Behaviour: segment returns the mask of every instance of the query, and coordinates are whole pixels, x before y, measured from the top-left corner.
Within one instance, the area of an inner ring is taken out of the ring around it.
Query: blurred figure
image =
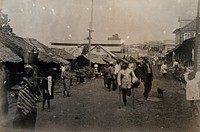
[[[161,68],[160,73],[165,77],[167,75],[167,71],[168,69],[166,61],[161,65]]]
[[[135,66],[134,71],[136,77],[140,80],[142,75],[142,66],[141,62],[135,62]]]
[[[15,117],[13,121],[13,128],[16,129],[34,129],[35,127],[36,119],[37,115],[37,111],[38,93],[36,87],[37,89],[37,77],[34,76],[34,70],[32,66],[30,65],[25,65],[25,69],[24,71],[25,75],[23,78],[21,83],[20,84],[20,90],[18,94],[17,111]]]
[[[143,58],[142,71],[141,78],[144,83],[144,91],[143,95],[145,99],[146,101],[149,95],[149,93],[151,90],[153,78],[153,74],[152,67],[147,57],[145,57]]]
[[[162,63],[160,58],[158,58],[157,61],[156,65],[157,64],[158,71],[159,70],[160,70]]]
[[[132,62],[128,64],[128,68],[134,70],[136,68],[136,64]]]
[[[98,78],[98,64],[94,64],[94,68],[95,78]]]
[[[108,82],[108,66],[110,65],[106,64],[105,67],[104,66],[102,73],[103,71],[104,83],[104,87],[107,88]]]
[[[178,61],[175,59],[173,63],[173,67],[175,68],[176,71],[178,69],[178,65],[179,65]]]
[[[6,118],[6,115],[8,115],[8,99],[7,95],[8,85],[9,87],[8,83],[9,83],[7,79],[8,79],[8,74],[9,74],[6,69],[5,64],[4,66],[1,62],[0,65],[0,106],[1,110],[0,111],[0,115],[1,115]]]
[[[108,72],[108,89],[110,92],[111,88],[111,84],[112,86],[112,90],[115,91],[116,90],[115,81],[115,76],[114,71],[113,62],[111,62],[109,63]]]
[[[63,79],[64,71],[65,73],[65,68],[64,64],[62,64],[60,69],[61,71],[61,79]]]
[[[200,80],[200,73],[199,71],[195,73],[194,71],[187,70],[185,74],[184,73],[184,78],[187,83],[186,86],[185,91],[186,89],[186,99],[190,101],[190,105],[192,109],[192,117],[195,117],[197,113],[198,116],[199,114],[199,109],[196,103],[200,100],[200,92],[199,88]]]
[[[115,88],[116,90],[118,86],[117,79],[118,74],[121,69],[120,61],[118,60],[117,59],[115,66],[114,72],[115,76],[115,82],[116,86],[115,84]]]
[[[54,97],[54,82],[51,74],[46,74],[45,78],[43,80],[42,78],[41,85],[43,95],[43,99],[42,110],[46,109],[45,108],[45,104],[47,100],[47,107],[49,110],[50,106],[50,99],[53,99]]]
[[[67,66],[66,69],[63,75],[63,96],[66,97],[64,96],[70,97],[70,93],[71,85],[72,76],[70,70],[69,66],[68,68]]]

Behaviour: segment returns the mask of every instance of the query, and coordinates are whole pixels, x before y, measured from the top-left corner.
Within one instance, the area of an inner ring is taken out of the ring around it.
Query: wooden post
[[[199,3],[200,5],[200,0],[198,0],[197,11],[196,26],[196,39],[194,49],[194,70],[195,72],[200,71],[200,50],[199,41],[200,43],[199,36],[199,19],[200,21],[199,16],[199,5],[200,7]],[[194,113],[196,109],[199,115],[199,108],[200,110],[199,105],[194,104],[196,105],[193,107],[193,114],[196,114]],[[199,93],[200,91],[200,86],[199,88]]]
[[[198,71],[200,71],[200,48],[199,50],[200,47],[198,46],[199,44],[199,8],[200,0],[198,0],[197,10],[196,25],[196,37],[194,49],[194,68],[195,72]]]
[[[8,102],[7,91],[6,76],[5,67],[1,62],[0,64],[0,115],[1,117],[5,117],[8,113]]]
[[[88,28],[89,34],[89,51],[88,55],[89,61],[89,66],[91,69],[91,46],[92,32],[94,31],[93,28],[93,0],[92,0],[91,7],[91,19],[89,25],[89,30]]]

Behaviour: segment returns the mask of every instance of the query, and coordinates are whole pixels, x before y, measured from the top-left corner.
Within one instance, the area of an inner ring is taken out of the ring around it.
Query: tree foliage
[[[13,30],[10,26],[9,24],[10,20],[8,17],[8,14],[3,13],[1,8],[0,10],[0,31],[5,33],[12,34],[13,34]]]
[[[160,41],[147,41],[143,43],[138,43],[135,45],[139,45],[137,47],[141,49],[148,50],[155,52],[160,52],[162,50],[164,43]],[[134,44],[132,46],[133,48],[135,44]]]
[[[108,40],[121,40],[121,37],[120,39],[119,34],[115,34],[113,35],[111,36],[113,37],[108,37]]]

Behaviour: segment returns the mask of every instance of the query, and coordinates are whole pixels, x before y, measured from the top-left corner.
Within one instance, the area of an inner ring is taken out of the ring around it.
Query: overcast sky
[[[94,29],[96,31],[92,33],[93,40],[105,40],[114,34],[119,34],[120,37],[128,43],[134,43],[155,40],[175,39],[172,33],[179,25],[178,20],[179,17],[195,17],[197,8],[197,0],[94,0]],[[81,40],[88,36],[88,32],[91,10],[91,0],[0,0],[0,8],[2,8],[4,13],[7,13],[11,20],[10,24],[13,28],[16,35],[23,37],[29,37],[37,39],[43,43],[49,45],[49,42],[63,42]]]

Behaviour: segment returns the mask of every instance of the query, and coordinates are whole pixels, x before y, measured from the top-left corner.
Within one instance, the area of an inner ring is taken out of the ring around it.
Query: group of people
[[[143,95],[145,100],[147,100],[149,95],[150,90],[151,91],[153,76],[153,72],[151,63],[149,61],[148,57],[144,57],[141,59],[143,59],[141,63],[138,62],[134,63],[130,63],[124,62],[117,60],[115,66],[112,61],[111,63],[110,61],[109,66],[106,66],[103,71],[104,79],[104,84],[110,92],[111,90],[111,85],[112,87],[112,91],[115,91],[118,87],[119,89],[119,91],[122,92],[122,96],[124,105],[128,104],[127,103],[126,95],[127,96],[131,96],[131,89],[138,86],[141,83],[139,82],[143,82],[144,84],[144,91]]]
[[[43,98],[42,105],[42,109],[45,109],[45,105],[47,101],[47,108],[50,108],[50,100],[54,98],[54,80],[50,72],[42,76],[44,77],[39,77],[37,69],[35,66],[27,64],[24,68],[24,76],[20,84],[20,89],[18,93],[18,98],[17,109],[13,122],[13,128],[18,129],[34,129],[35,127],[36,120],[37,114],[37,102],[39,101],[39,97],[42,93]],[[107,74],[105,78],[107,78],[107,87],[110,92],[111,88],[111,85],[114,92],[118,86],[121,92],[122,90],[122,93],[124,105],[126,105],[127,99],[126,100],[126,95],[130,97],[131,93],[132,84],[136,82],[138,79],[135,74],[133,69],[128,69],[128,64],[125,63],[121,64],[118,60],[116,65],[115,65],[111,62],[107,68]],[[63,82],[63,96],[65,96],[69,97],[70,95],[70,91],[71,81],[72,77],[70,72],[70,68],[65,66],[61,68],[61,78]],[[151,65],[147,63],[147,59],[144,64],[145,66],[144,71],[146,75],[147,76],[142,78],[142,79],[145,83],[145,87],[144,96],[147,100],[151,87],[151,83],[152,79],[149,79],[149,77],[153,77],[152,72]]]
[[[190,107],[192,110],[192,117],[194,117],[200,114],[199,111],[198,105],[200,98],[200,73],[199,71],[195,71],[193,67],[188,67],[183,74],[184,74],[184,81],[182,82],[186,83],[185,89],[186,93],[186,100],[190,101]],[[161,65],[160,69],[160,73],[164,76],[166,76],[168,69],[166,62],[165,60]],[[173,68],[174,70],[175,75],[179,69],[179,65],[180,65],[178,60],[176,59],[174,59],[172,65]]]

